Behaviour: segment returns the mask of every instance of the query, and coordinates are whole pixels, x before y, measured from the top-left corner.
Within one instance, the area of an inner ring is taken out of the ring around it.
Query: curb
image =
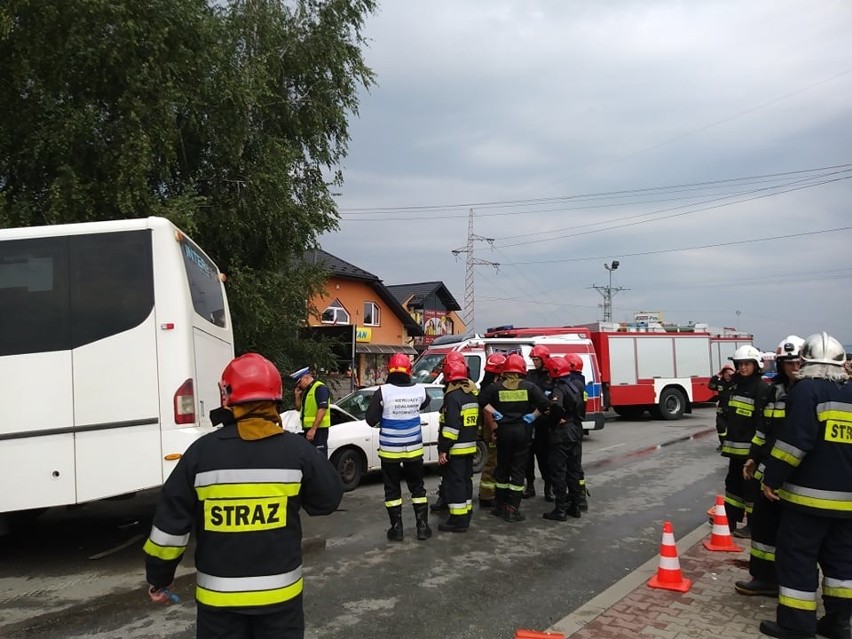
[[[562,633],[566,639],[570,638],[573,634],[583,628],[626,596],[647,582],[656,572],[658,565],[659,557],[655,556],[613,585],[589,601],[548,628],[546,632],[555,632]],[[682,555],[707,536],[708,532],[706,524],[702,524],[677,542],[679,555]],[[654,450],[659,447],[653,447],[649,450]]]

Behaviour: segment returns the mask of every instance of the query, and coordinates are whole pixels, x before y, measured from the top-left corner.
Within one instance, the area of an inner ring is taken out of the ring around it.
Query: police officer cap
[[[309,373],[311,367],[304,367],[290,374],[290,378],[291,378],[295,381],[299,380],[304,376]]]

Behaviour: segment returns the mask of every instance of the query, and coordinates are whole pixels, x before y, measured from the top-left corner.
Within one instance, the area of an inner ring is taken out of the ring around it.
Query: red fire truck
[[[610,408],[624,418],[637,418],[647,409],[656,418],[674,420],[691,411],[693,404],[712,401],[715,395],[707,386],[711,377],[740,345],[752,344],[752,335],[727,328],[714,330],[705,324],[674,325],[652,324],[624,324],[599,322],[571,327],[533,327],[525,328],[503,327],[484,333],[485,337],[529,337],[535,335],[556,335],[581,328],[585,329],[595,348],[601,376],[603,409]]]

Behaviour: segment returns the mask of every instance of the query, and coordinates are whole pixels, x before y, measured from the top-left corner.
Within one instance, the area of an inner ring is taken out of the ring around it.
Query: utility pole
[[[605,269],[609,272],[609,284],[606,286],[593,285],[592,287],[602,294],[603,298],[603,322],[612,322],[612,299],[613,295],[623,290],[631,290],[623,287],[612,287],[612,271],[616,270],[620,264],[619,260],[615,260],[610,264],[604,264]]]
[[[469,221],[466,247],[452,250],[452,254],[457,257],[462,253],[466,254],[465,261],[466,265],[465,276],[465,308],[463,318],[468,333],[473,332],[475,317],[475,300],[474,279],[475,266],[480,265],[492,266],[499,273],[499,263],[481,259],[474,256],[474,241],[483,241],[493,246],[494,239],[480,236],[474,233],[474,208],[469,209]]]

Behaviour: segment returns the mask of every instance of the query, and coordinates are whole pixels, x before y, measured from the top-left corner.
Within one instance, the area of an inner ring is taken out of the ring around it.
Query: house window
[[[350,324],[350,319],[349,314],[337,298],[323,311],[321,318],[322,323],[327,324]]]
[[[380,326],[380,308],[375,302],[365,302],[364,307],[363,324],[367,326]]]

